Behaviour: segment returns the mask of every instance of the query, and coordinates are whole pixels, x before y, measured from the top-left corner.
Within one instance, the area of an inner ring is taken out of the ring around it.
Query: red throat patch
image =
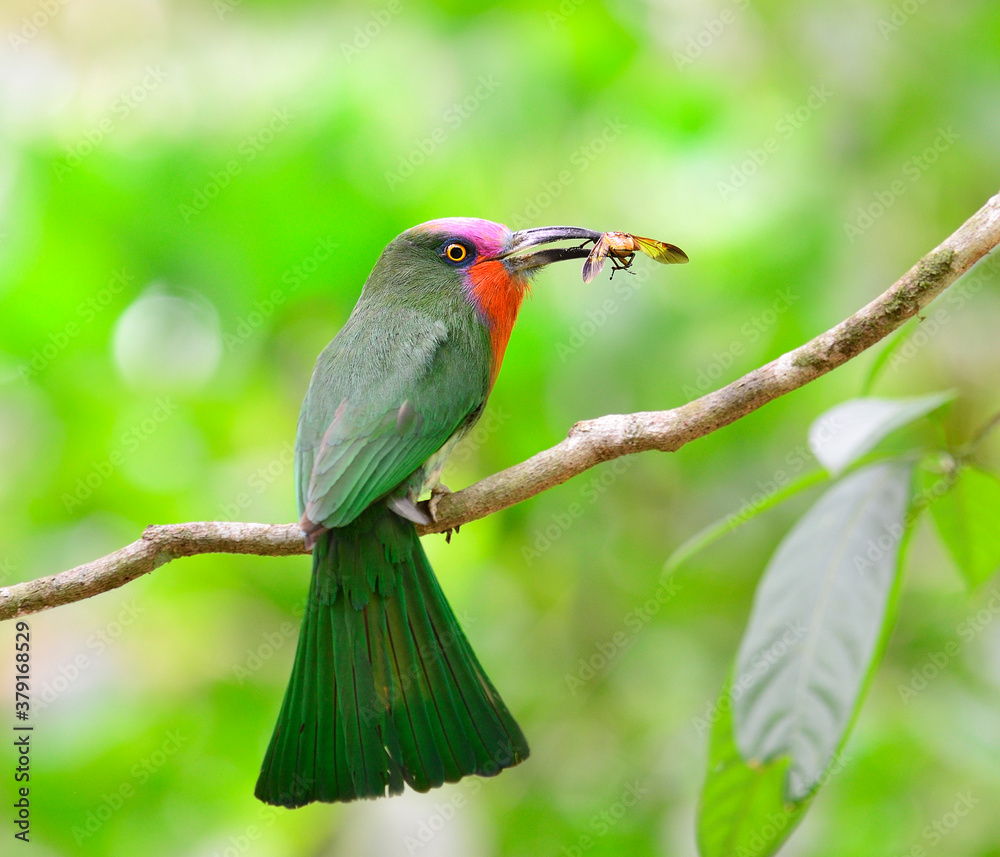
[[[494,383],[499,372],[507,345],[524,295],[528,288],[528,281],[512,276],[501,260],[479,262],[469,269],[469,283],[471,295],[482,315],[489,331],[493,355],[490,386]]]

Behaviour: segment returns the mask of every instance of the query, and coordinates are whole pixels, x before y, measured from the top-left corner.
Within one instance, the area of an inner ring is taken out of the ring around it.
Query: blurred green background
[[[379,250],[401,230],[433,217],[468,214],[523,226],[559,224],[634,231],[683,246],[692,264],[666,269],[640,257],[635,272],[583,286],[576,265],[557,265],[537,278],[480,430],[455,454],[443,480],[457,489],[559,441],[575,421],[608,413],[671,408],[736,377],[831,326],[876,295],[996,192],[1000,173],[1000,5],[990,3],[711,1],[692,3],[330,3],[10,0],[0,10],[0,571],[4,585],[60,571],[126,545],[148,524],[217,519],[288,522],[295,518],[290,459],[298,409],[317,354],[345,320]],[[465,527],[454,541],[424,540],[440,580],[484,665],[533,745],[530,761],[497,777],[379,802],[278,811],[255,801],[252,790],[290,669],[309,560],[219,556],[183,559],[111,593],[29,618],[33,641],[33,853],[50,855],[689,855],[706,752],[705,718],[725,676],[769,552],[815,492],[759,518],[661,581],[663,560],[693,532],[816,466],[805,448],[806,427],[822,410],[859,393],[875,352],[674,455],[648,454],[605,465],[517,507]],[[910,547],[897,627],[846,751],[847,767],[830,781],[784,853],[1000,855],[1000,633],[993,582],[970,594],[921,521]],[[990,265],[938,301],[945,314],[882,373],[873,392],[889,396],[959,390],[938,431],[941,442],[962,443],[998,408],[1000,301]],[[898,688],[957,644],[923,691],[904,701]],[[13,623],[6,624],[0,676],[12,687]],[[1000,469],[1000,442],[984,444],[978,462]],[[11,751],[3,754],[3,796],[13,784]],[[964,795],[976,801],[962,818],[952,814]]]

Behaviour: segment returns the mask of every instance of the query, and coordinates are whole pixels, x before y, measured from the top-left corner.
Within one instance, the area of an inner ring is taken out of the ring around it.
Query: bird
[[[528,758],[526,738],[480,664],[443,593],[421,545],[415,525],[431,523],[434,507],[419,500],[428,491],[440,491],[440,473],[451,450],[479,419],[497,379],[515,320],[532,277],[550,263],[586,257],[602,233],[574,226],[537,227],[514,231],[502,224],[465,216],[432,220],[406,230],[387,245],[376,262],[346,323],[318,358],[300,413],[295,448],[295,481],[301,528],[312,555],[312,575],[291,675],[254,793],[267,804],[293,808],[316,802],[346,802],[401,794],[405,785],[421,793],[470,775],[492,776]],[[581,246],[536,249],[562,240],[583,241]]]

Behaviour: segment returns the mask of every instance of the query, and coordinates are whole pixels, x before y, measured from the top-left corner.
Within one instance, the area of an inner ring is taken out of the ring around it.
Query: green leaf
[[[737,654],[733,679],[734,733],[741,755],[752,765],[770,762],[785,755],[791,758],[785,785],[785,799],[801,801],[813,791],[851,724],[881,638],[890,596],[897,576],[912,476],[912,464],[893,461],[870,465],[849,475],[830,488],[785,537],[770,561],[757,590],[747,628]]]
[[[844,402],[827,411],[815,420],[809,429],[809,445],[817,459],[833,476],[837,476],[866,453],[870,451],[887,435],[929,413],[950,400],[954,395],[951,391],[920,397],[904,399],[859,398]]]
[[[791,803],[782,799],[782,788],[789,762],[787,757],[763,765],[749,766],[740,756],[733,738],[730,692],[731,684],[727,682],[716,704],[710,737],[708,768],[698,811],[697,834],[699,853],[704,857],[732,857],[739,854],[748,857],[764,857],[777,851],[799,821],[809,802]]]
[[[976,587],[988,578],[1000,564],[1000,480],[995,475],[970,466],[962,469],[956,482],[947,492],[930,504],[930,511],[937,530],[948,551],[971,587]]]

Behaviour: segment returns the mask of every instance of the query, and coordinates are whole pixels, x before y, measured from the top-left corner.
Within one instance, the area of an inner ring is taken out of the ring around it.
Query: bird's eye
[[[460,263],[466,259],[468,255],[468,250],[463,244],[457,243],[449,243],[445,249],[444,254],[448,261],[455,263]]]

